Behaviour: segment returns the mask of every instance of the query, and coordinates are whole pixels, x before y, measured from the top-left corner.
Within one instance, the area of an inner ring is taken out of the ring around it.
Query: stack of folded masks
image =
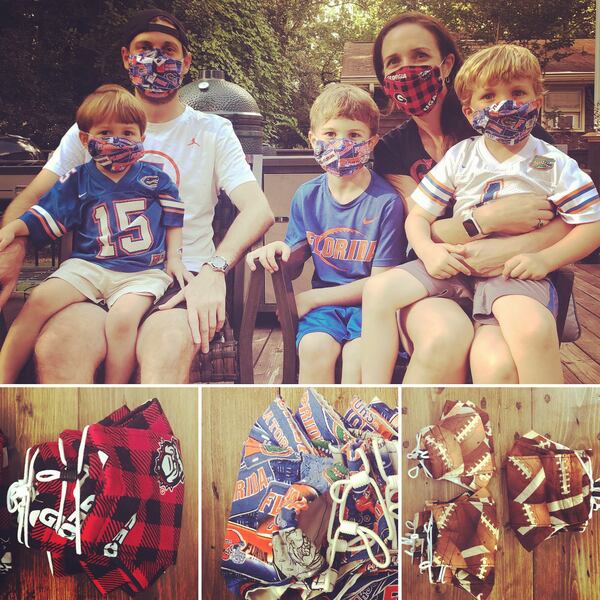
[[[506,479],[509,502],[510,524],[523,547],[530,551],[545,540],[563,531],[584,532],[594,510],[600,509],[600,480],[594,482],[591,461],[591,450],[574,450],[531,431],[516,440],[506,459]]]
[[[11,519],[6,506],[6,500],[8,484],[8,439],[0,429],[0,577],[8,573],[12,570],[12,553],[11,549],[12,533],[12,526]]]
[[[343,418],[315,390],[308,390],[303,397],[298,411],[294,415],[281,398],[277,398],[254,424],[244,445],[223,551],[222,571],[230,590],[246,599],[280,598],[287,590],[296,590],[299,597],[330,600],[354,597],[362,597],[382,600],[398,593],[397,532],[398,505],[397,448],[397,411],[376,400],[368,405],[356,397]]]
[[[158,401],[154,399],[132,411],[123,406],[100,422],[85,427],[83,431],[69,430],[63,432],[57,442],[47,442],[29,448],[26,453],[23,478],[10,486],[8,493],[8,510],[17,514],[17,540],[28,547],[46,551],[52,573],[59,577],[84,571],[103,595],[119,588],[132,595],[150,586],[176,559],[181,527],[184,492],[184,477],[180,446]]]
[[[415,479],[421,470],[430,478],[448,480],[470,490],[450,502],[428,502],[423,511],[416,514],[413,521],[407,521],[408,534],[401,542],[409,548],[405,551],[419,567],[422,573],[428,573],[430,583],[450,583],[468,592],[478,600],[485,600],[491,593],[494,581],[494,569],[499,530],[495,501],[486,488],[495,470],[493,458],[493,441],[488,414],[470,402],[446,401],[438,424],[424,428],[418,433],[416,447],[407,457],[420,462],[408,472]]]

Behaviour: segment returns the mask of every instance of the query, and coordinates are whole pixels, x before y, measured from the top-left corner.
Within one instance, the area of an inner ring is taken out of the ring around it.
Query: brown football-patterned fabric
[[[598,508],[598,483],[594,484],[591,461],[591,450],[573,450],[531,430],[516,441],[506,458],[505,467],[509,507],[510,524],[521,544],[530,551],[547,539],[563,531],[584,532],[594,509]]]
[[[439,423],[423,428],[417,435],[417,443],[415,449],[408,455],[409,459],[418,460],[420,464],[409,471],[409,476],[416,477],[421,469],[431,478],[448,480],[473,491],[486,486],[491,478],[495,469],[493,455],[493,438],[488,414],[470,402],[450,401],[445,403]]]
[[[413,563],[418,564],[421,572],[428,574],[430,583],[449,583],[468,592],[478,600],[485,600],[491,593],[494,582],[495,557],[499,535],[499,527],[495,502],[487,489],[483,488],[472,494],[466,492],[450,502],[427,502],[423,511],[416,514],[414,521],[406,523],[410,529],[407,537],[403,538],[403,544],[410,547],[406,551],[412,558]]]

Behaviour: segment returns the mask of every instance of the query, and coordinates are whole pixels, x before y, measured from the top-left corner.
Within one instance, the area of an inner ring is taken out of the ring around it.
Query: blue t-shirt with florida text
[[[365,191],[349,203],[344,205],[337,202],[329,190],[327,177],[325,173],[301,185],[296,192],[292,200],[289,222],[284,242],[294,250],[304,245],[309,245],[314,264],[313,287],[326,287],[348,283],[370,276],[372,267],[390,267],[403,263],[407,244],[404,228],[404,209],[402,200],[390,183],[371,171],[371,180]]]

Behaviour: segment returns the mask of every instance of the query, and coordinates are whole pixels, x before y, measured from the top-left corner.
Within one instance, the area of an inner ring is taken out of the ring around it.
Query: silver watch
[[[220,256],[215,255],[210,258],[202,263],[202,266],[209,265],[214,271],[223,273],[227,273],[229,268],[229,264],[226,259]]]

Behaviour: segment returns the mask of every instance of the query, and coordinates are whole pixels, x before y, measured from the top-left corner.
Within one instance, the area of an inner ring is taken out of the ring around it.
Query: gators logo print
[[[159,179],[159,177],[155,175],[148,175],[139,179],[139,182],[144,186],[150,189],[156,189],[158,185]]]
[[[177,438],[174,437],[169,440],[165,440],[161,439],[154,465],[154,473],[158,476],[161,494],[165,494],[167,491],[172,492],[176,487],[184,482],[184,473],[182,461]]]

